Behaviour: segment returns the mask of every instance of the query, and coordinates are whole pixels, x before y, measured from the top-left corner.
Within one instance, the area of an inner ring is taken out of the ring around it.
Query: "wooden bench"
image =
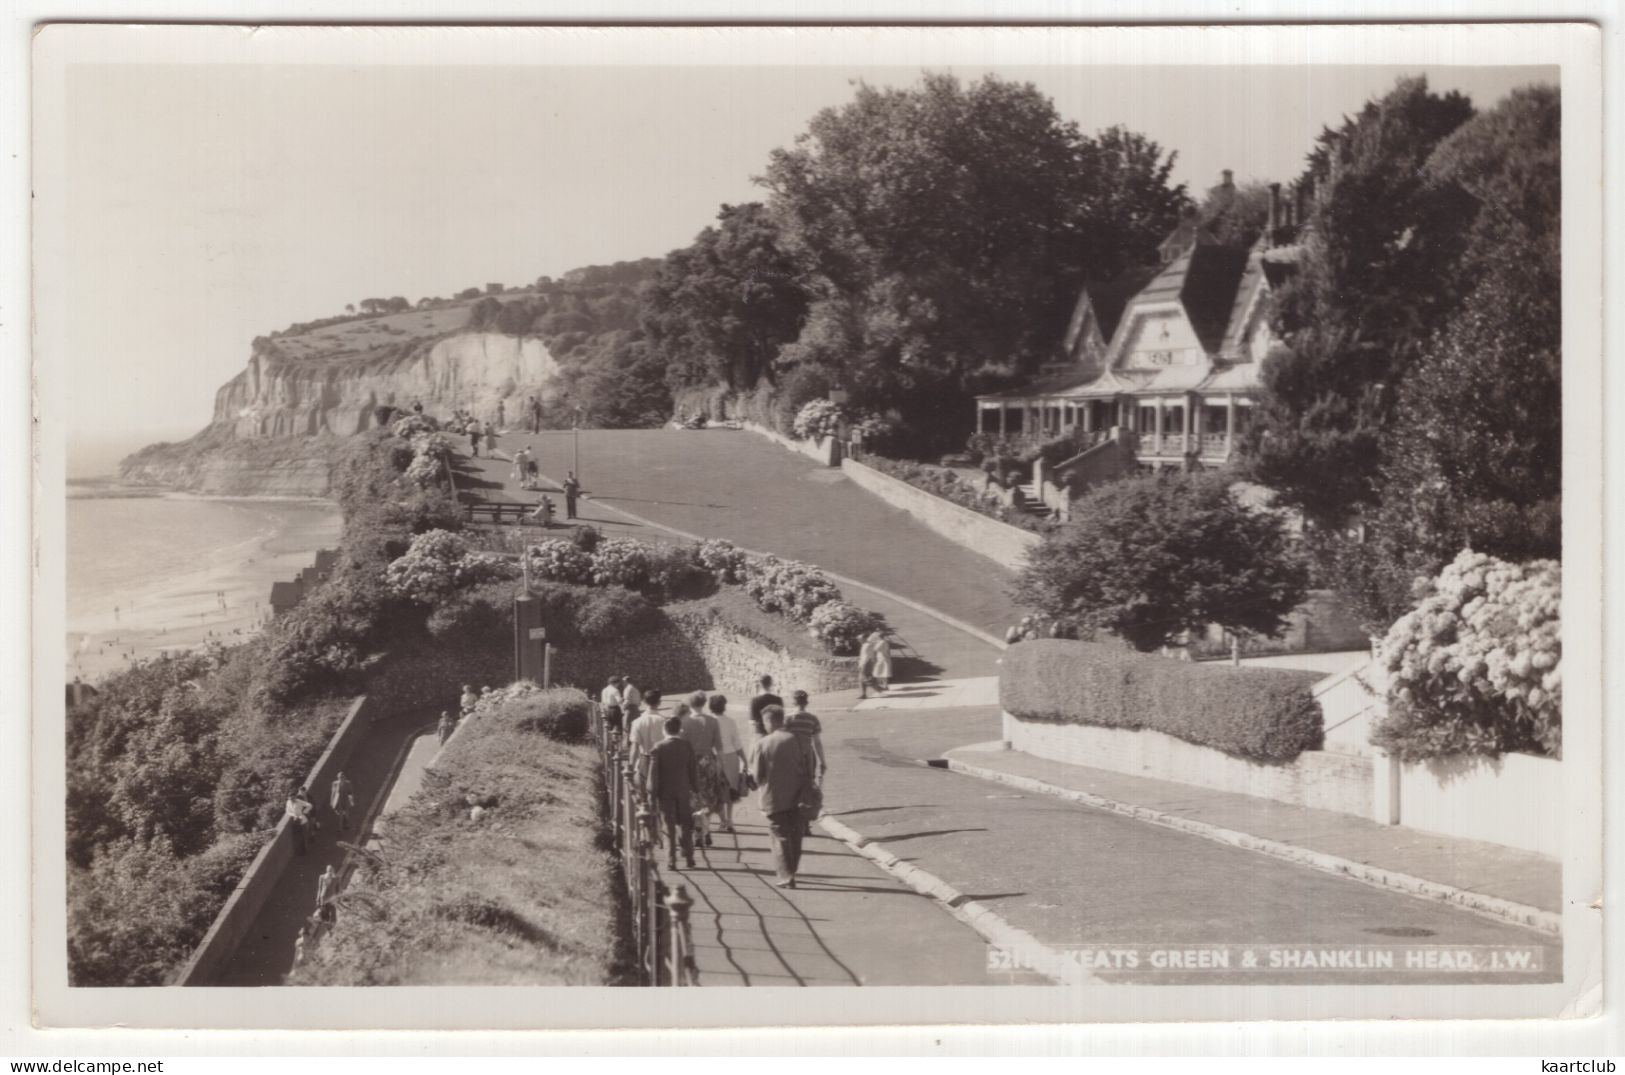
[[[515,502],[473,502],[465,505],[466,520],[472,522],[482,517],[494,523],[500,524],[506,521],[518,525],[544,525],[540,519],[531,517],[537,506]]]

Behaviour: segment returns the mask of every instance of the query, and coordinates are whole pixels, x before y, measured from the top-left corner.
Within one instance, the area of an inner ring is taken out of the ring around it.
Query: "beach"
[[[92,683],[141,659],[192,649],[210,642],[235,643],[250,637],[270,617],[269,593],[273,582],[291,580],[313,562],[316,549],[336,547],[341,530],[338,507],[325,500],[262,498],[210,498],[185,495],[102,495],[90,488],[69,497],[67,533],[66,676]]]

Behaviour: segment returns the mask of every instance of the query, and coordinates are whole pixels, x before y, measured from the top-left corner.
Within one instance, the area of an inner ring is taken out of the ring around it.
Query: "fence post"
[[[693,963],[690,931],[689,914],[693,902],[686,892],[686,885],[679,884],[667,898],[668,923],[671,934],[672,986],[697,985],[697,972]]]
[[[646,901],[648,920],[648,945],[649,975],[648,984],[655,986],[660,985],[660,971],[662,962],[660,936],[660,915],[664,905],[665,885],[659,879],[651,857],[648,870],[649,886]]]

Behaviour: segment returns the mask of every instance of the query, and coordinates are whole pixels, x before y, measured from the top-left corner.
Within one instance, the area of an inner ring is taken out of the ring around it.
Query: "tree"
[[[384,307],[388,312],[395,313],[402,312],[411,309],[411,304],[404,296],[395,296],[385,301]]]
[[[1231,492],[1228,478],[1217,474],[1167,473],[1106,483],[1078,503],[1074,521],[1033,550],[1013,592],[1016,599],[1060,624],[1085,631],[1108,630],[1145,652],[1167,644],[1183,632],[1216,624],[1231,630],[1274,636],[1285,627],[1285,616],[1304,599],[1308,574],[1278,514],[1241,505]]]
[[[736,206],[722,205],[717,224],[704,229],[689,247],[671,253],[643,297],[642,326],[651,348],[666,362],[668,382],[675,388],[699,384],[724,384],[735,390],[752,388],[762,376],[773,377],[773,363],[782,346],[796,339],[806,315],[809,300],[796,264],[783,248],[777,224],[760,202]]]
[[[1267,226],[1271,192],[1266,184],[1254,181],[1239,185],[1211,187],[1197,212],[1204,227],[1222,244],[1249,250],[1258,240]]]
[[[1562,469],[1560,199],[1560,106],[1556,88],[1538,87],[1516,91],[1498,107],[1466,124],[1439,145],[1425,168],[1428,182],[1470,199],[1474,211],[1455,275],[1476,285],[1451,320],[1429,341],[1399,389],[1396,416],[1378,478],[1380,501],[1367,515],[1366,540],[1337,550],[1338,585],[1356,595],[1359,608],[1373,625],[1386,625],[1410,607],[1414,579],[1432,577],[1464,547],[1512,561],[1560,557]]]
[[[361,301],[359,305],[361,312],[368,314],[378,314],[384,312],[387,304],[387,300],[380,298],[368,298]]]
[[[478,298],[485,293],[482,288],[475,287],[471,287],[465,289],[457,294],[456,298],[459,300],[465,300]]]
[[[346,314],[354,314],[356,309],[355,305],[353,304],[346,304],[345,308]]]
[[[1472,104],[1458,93],[1430,94],[1425,78],[1404,79],[1335,132],[1324,132],[1304,177],[1318,186],[1296,275],[1278,294],[1271,320],[1287,346],[1268,356],[1261,371],[1264,393],[1247,445],[1254,476],[1319,522],[1336,527],[1374,500],[1384,438],[1392,425],[1398,385],[1422,346],[1455,309],[1463,282],[1455,267],[1471,206],[1459,191],[1428,182],[1423,166],[1440,142],[1472,116]]]
[[[1085,139],[1034,86],[989,77],[968,85],[938,72],[910,89],[880,89],[860,83],[852,102],[817,114],[792,148],[775,150],[760,181],[770,192],[769,208],[807,280],[815,305],[786,361],[825,364],[862,409],[897,410],[912,427],[954,442],[973,420],[967,397],[986,372],[1027,373],[1052,352],[1080,286],[1092,273],[1107,278],[1149,259],[1186,202],[1183,189],[1167,182],[1172,159],[1143,137],[1119,130]]]

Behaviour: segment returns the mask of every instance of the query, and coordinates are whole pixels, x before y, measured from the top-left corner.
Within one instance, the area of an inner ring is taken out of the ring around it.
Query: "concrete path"
[[[338,845],[340,840],[365,847],[388,791],[397,784],[409,758],[424,759],[420,744],[435,737],[423,714],[403,715],[376,722],[356,747],[345,772],[353,782],[357,807],[348,833],[338,833],[336,819],[327,807],[327,788],[311,789],[322,829],[315,834],[307,854],[294,857],[218,984],[224,986],[255,986],[280,985],[293,966],[295,941],[305,920],[314,911],[318,877],[329,863],[344,875],[350,853]]]
[[[1028,793],[923,764],[959,745],[998,737],[997,707],[848,712],[819,710],[830,760],[825,802],[828,813],[922,870],[928,871],[1049,946],[1274,944],[1352,946],[1395,944],[1442,945],[1511,945],[1541,952],[1546,970],[1537,975],[1345,971],[1281,972],[1280,982],[1551,981],[1561,974],[1561,943],[1544,934],[1281,861],[1042,794]],[[1234,979],[1251,983],[1270,979],[1254,970]],[[1188,980],[1171,971],[1160,983]],[[1190,982],[1216,980],[1196,974]]]
[[[952,751],[947,755],[985,769],[1039,780],[1063,789],[1079,791],[1307,849],[1549,911],[1562,911],[1562,863],[1542,856],[1488,843],[1432,834],[1400,826],[1387,826],[1345,814],[1296,806],[1275,801],[1038,758],[1020,751],[964,749]]]
[[[669,886],[684,885],[694,902],[690,921],[702,986],[943,985],[1050,984],[1036,975],[989,974],[986,942],[956,921],[932,899],[904,887],[860,855],[818,830],[805,841],[801,874],[795,891],[775,888],[767,826],[752,797],[736,806],[736,833],[713,833],[714,847],[697,851],[697,869],[672,872],[661,866],[662,878]]]

